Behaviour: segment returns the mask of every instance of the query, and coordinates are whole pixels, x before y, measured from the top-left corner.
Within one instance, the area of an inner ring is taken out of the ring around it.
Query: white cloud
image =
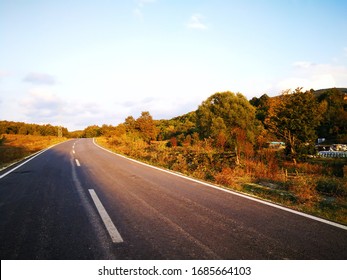
[[[334,87],[347,87],[346,81],[347,73],[347,67],[343,65],[331,64],[318,64],[306,61],[299,61],[293,63],[293,67],[292,72],[290,76],[277,82],[276,89],[280,91],[287,89],[294,89],[298,87],[303,87],[304,90],[314,89],[318,89]]]
[[[55,125],[62,125],[67,127],[70,131],[78,129],[83,129],[89,125],[96,124],[100,125],[109,121],[110,122],[115,119],[114,115],[103,108],[97,103],[84,100],[84,101],[62,98],[57,93],[50,89],[44,88],[34,88],[29,91],[24,98],[18,101],[18,106],[20,107],[19,115],[22,115],[26,122],[39,123],[39,124],[48,123]]]
[[[64,101],[56,95],[53,91],[39,88],[34,89],[30,90],[29,95],[25,98],[19,102],[23,110],[23,113],[30,118],[37,119],[43,119],[47,121],[52,118],[54,118],[60,115],[64,104]]]
[[[314,63],[307,61],[296,61],[298,62],[294,62],[293,65],[294,66],[300,68],[308,68],[315,65]]]
[[[190,19],[187,25],[188,28],[193,29],[198,29],[203,30],[207,29],[207,25],[203,22],[204,18],[205,17],[199,14],[193,14]]]
[[[25,82],[26,82],[38,85],[54,85],[56,82],[54,77],[48,74],[44,73],[37,73],[33,72],[28,74],[27,75],[23,80]]]

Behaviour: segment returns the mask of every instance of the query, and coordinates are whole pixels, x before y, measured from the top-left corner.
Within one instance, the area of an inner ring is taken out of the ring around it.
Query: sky
[[[127,116],[139,117],[143,111],[149,111],[154,119],[169,119],[196,110],[201,103],[214,93],[223,91],[240,92],[248,99],[266,94],[272,96],[280,94],[283,90],[301,87],[305,89],[319,89],[333,87],[347,87],[347,1],[293,0],[274,1],[256,0],[73,0],[0,0],[0,120],[20,121],[30,123],[62,125],[71,131],[84,128],[90,125],[121,124]]]

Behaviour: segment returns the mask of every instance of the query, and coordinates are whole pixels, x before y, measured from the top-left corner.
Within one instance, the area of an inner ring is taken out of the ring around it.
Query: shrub
[[[330,177],[329,178],[325,177],[320,179],[316,182],[316,190],[320,193],[330,195],[343,195],[347,193],[346,186],[344,182],[343,181],[336,178]]]
[[[293,179],[292,180],[290,187],[289,185],[289,190],[293,192],[297,197],[299,202],[304,203],[311,203],[318,199],[318,198],[314,181],[314,178],[307,176],[298,176]]]
[[[232,186],[236,184],[237,183],[237,179],[235,175],[235,170],[227,167],[228,168],[223,168],[223,170],[215,175],[215,180],[217,184],[228,186]]]
[[[174,164],[173,162],[172,168],[173,170],[178,171],[184,173],[188,172],[187,171],[187,163],[185,158],[182,154],[178,154],[176,158]]]

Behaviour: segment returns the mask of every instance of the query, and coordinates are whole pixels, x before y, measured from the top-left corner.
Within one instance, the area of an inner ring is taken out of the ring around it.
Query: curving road
[[[109,152],[97,146],[91,138],[67,141],[43,152],[12,171],[4,169],[0,174],[0,259],[267,259],[347,259],[347,227],[314,219],[304,216],[195,181],[135,162]]]

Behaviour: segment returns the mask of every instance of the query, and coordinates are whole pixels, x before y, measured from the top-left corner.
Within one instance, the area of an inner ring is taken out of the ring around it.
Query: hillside
[[[313,94],[318,98],[320,96],[324,93],[325,93],[334,89],[336,89],[345,94],[346,96],[347,94],[347,88],[327,88],[325,89],[313,90]]]

